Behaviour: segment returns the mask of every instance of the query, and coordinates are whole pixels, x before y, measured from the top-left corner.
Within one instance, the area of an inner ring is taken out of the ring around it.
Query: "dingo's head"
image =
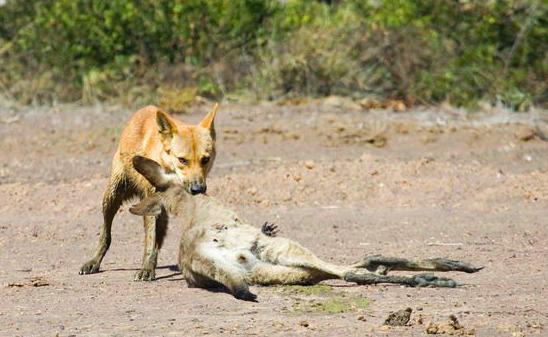
[[[206,181],[206,177],[212,166],[215,158],[215,136],[214,121],[218,107],[217,103],[210,113],[209,112],[198,125],[185,125],[177,123],[166,114],[160,111],[157,112],[157,123],[163,148],[164,150],[161,157],[161,161],[169,170],[174,172],[179,180],[189,193],[194,194],[205,193],[207,188]]]
[[[145,198],[135,205],[130,208],[130,212],[137,215],[144,215],[156,216],[160,214],[163,207],[170,213],[177,210],[184,199],[190,197],[187,192],[192,193],[184,187],[180,185],[178,177],[176,173],[169,173],[159,164],[153,160],[142,156],[134,156],[132,161],[134,168],[154,186],[156,190],[155,193]]]

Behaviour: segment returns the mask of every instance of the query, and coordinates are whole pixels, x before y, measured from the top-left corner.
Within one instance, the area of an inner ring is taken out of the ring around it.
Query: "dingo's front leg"
[[[152,216],[144,216],[144,226],[145,232],[144,249],[142,267],[135,275],[134,280],[137,281],[150,281],[154,280],[155,276],[155,270],[157,261],[158,249],[156,242],[156,217]]]
[[[160,214],[156,216],[144,216],[145,238],[145,243],[142,266],[141,270],[137,272],[134,278],[135,281],[151,281],[155,279],[155,270],[157,263],[157,257],[167,231],[168,219],[168,215],[165,210],[162,210]]]

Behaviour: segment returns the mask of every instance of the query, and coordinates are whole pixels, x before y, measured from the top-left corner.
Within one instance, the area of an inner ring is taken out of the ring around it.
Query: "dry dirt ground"
[[[277,223],[282,235],[296,239],[330,262],[351,263],[369,253],[420,258],[445,257],[467,261],[486,268],[477,274],[448,273],[462,285],[456,289],[410,288],[390,285],[360,286],[331,281],[316,287],[253,287],[259,303],[241,302],[224,293],[188,288],[175,268],[180,228],[172,222],[165,245],[160,254],[156,282],[132,282],[141,261],[143,233],[141,220],[123,208],[115,219],[112,245],[98,274],[78,276],[79,266],[91,256],[96,244],[101,217],[100,205],[118,135],[131,113],[128,109],[103,106],[84,108],[75,106],[41,107],[14,112],[7,104],[0,109],[0,336],[198,336],[202,335],[289,336],[424,336],[429,323],[440,324],[454,314],[464,329],[438,332],[484,336],[548,336],[548,152],[546,111],[511,113],[495,110],[471,114],[445,108],[398,113],[387,111],[363,111],[352,105],[330,101],[297,106],[224,104],[217,120],[219,154],[208,183],[210,193],[238,211],[243,218],[258,226],[267,220]],[[412,308],[411,320],[405,326],[389,327],[382,324],[391,311]],[[178,116],[183,120],[197,122],[208,106],[198,106],[192,114]]]

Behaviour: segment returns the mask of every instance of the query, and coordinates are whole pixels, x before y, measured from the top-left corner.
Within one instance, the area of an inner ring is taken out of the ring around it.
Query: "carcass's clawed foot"
[[[265,222],[262,226],[261,230],[263,234],[270,237],[274,237],[278,234],[278,230],[277,225],[276,225],[273,223]]]
[[[408,285],[415,287],[444,287],[455,288],[458,284],[453,280],[448,278],[438,277],[432,274],[419,274],[411,277],[413,282]]]
[[[452,260],[444,258],[437,258],[428,260],[434,264],[437,271],[459,271],[469,273],[474,273],[479,271],[483,269],[483,267],[474,267],[467,263],[455,260]]]

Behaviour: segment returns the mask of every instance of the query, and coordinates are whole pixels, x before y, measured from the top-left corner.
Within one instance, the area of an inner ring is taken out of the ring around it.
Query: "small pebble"
[[[518,140],[523,141],[529,141],[535,138],[537,134],[535,130],[532,127],[523,125],[525,126],[523,126],[519,127],[515,133],[515,136]]]

